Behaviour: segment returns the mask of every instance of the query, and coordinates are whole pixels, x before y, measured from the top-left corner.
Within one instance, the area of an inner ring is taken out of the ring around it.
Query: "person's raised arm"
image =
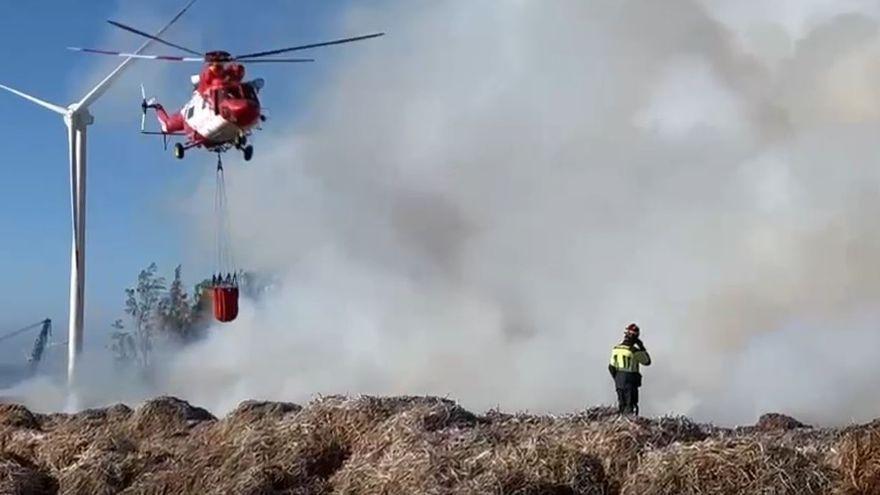
[[[634,358],[642,365],[648,366],[651,364],[651,360],[650,356],[645,347],[643,342],[639,338],[635,342],[635,346],[637,350],[634,354]]]

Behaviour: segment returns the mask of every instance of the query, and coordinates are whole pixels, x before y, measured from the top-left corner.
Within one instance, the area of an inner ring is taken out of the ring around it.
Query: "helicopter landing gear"
[[[250,161],[253,156],[253,154],[254,150],[252,145],[248,145],[243,148],[242,149],[243,153],[243,157],[245,161]]]
[[[238,149],[243,149],[247,144],[247,136],[243,135],[239,135],[235,138],[234,142],[234,146]]]
[[[180,143],[175,143],[173,147],[173,153],[174,157],[178,159],[182,159],[184,158],[185,150],[184,146]]]

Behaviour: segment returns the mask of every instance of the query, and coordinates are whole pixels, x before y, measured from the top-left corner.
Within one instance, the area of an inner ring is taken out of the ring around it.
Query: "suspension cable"
[[[214,208],[215,212],[215,234],[216,256],[216,267],[218,275],[235,273],[235,267],[231,247],[230,220],[229,221],[228,203],[225,182],[225,176],[220,153],[218,153],[217,167],[216,172],[216,184]]]

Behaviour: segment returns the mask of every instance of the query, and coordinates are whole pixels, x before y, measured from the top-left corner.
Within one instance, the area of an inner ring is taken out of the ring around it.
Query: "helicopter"
[[[303,63],[314,62],[313,58],[272,58],[279,54],[376,38],[386,34],[381,32],[347,38],[239,55],[233,55],[225,51],[211,51],[204,53],[173,43],[119,22],[108,20],[111,25],[195,56],[147,55],[91,48],[67,47],[71,50],[93,54],[176,62],[196,62],[204,64],[199,74],[191,76],[192,94],[190,99],[178,112],[170,113],[154,98],[147,98],[145,88],[141,86],[142,104],[141,134],[162,136],[166,146],[168,137],[183,137],[185,142],[176,142],[172,149],[174,157],[183,159],[187,150],[194,148],[203,148],[211,152],[221,153],[234,148],[241,151],[246,162],[252,159],[254,150],[247,137],[267,118],[262,112],[258,94],[266,82],[260,77],[246,82],[244,64],[263,63]],[[154,109],[161,131],[149,131],[145,129],[146,113]]]

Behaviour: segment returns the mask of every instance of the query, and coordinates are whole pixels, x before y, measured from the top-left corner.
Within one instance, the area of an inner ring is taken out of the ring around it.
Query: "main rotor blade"
[[[107,22],[124,30],[137,34],[166,45],[196,55],[204,55],[201,53],[193,50],[164,40],[158,37],[118,22],[109,19]]]
[[[376,33],[372,34],[324,42],[297,46],[275,50],[254,53],[236,56],[235,58],[242,62],[245,59],[261,57],[289,52],[325,46],[334,45],[358,41],[382,36],[386,33]]]
[[[278,59],[267,59],[245,60],[234,58],[233,61],[236,62],[251,64],[249,63],[303,63],[314,62],[316,59],[302,59],[298,58]]]
[[[182,62],[205,62],[204,57],[186,57],[167,55],[147,55],[98,49],[75,47],[67,47],[69,50],[93,54],[106,55],[140,59]],[[281,59],[267,59],[245,60],[231,59],[230,62],[251,63],[297,63],[314,62],[316,59],[296,58],[285,58]]]
[[[105,50],[97,49],[74,47],[67,47],[69,50],[95,54],[107,55],[141,59],[193,62],[204,62],[204,57],[188,57],[161,55],[146,55],[134,53],[129,53]]]
[[[118,78],[125,69],[134,59],[130,57],[122,61],[118,66],[90,91],[76,104],[78,108],[82,108],[87,107],[102,95],[109,87],[116,78]],[[196,0],[190,0],[165,26],[156,33],[156,36],[160,36],[166,31],[194,4]],[[135,52],[135,54],[141,54],[152,42],[152,40],[146,40]]]

